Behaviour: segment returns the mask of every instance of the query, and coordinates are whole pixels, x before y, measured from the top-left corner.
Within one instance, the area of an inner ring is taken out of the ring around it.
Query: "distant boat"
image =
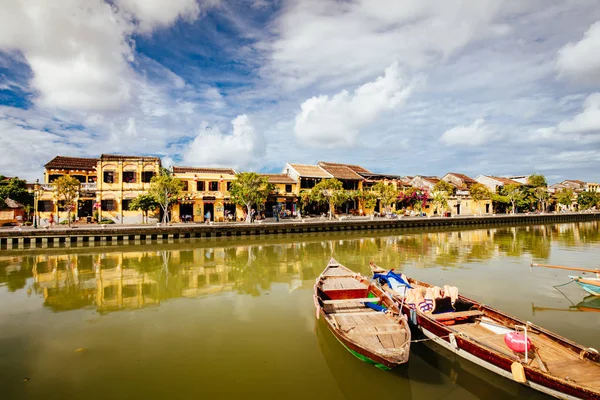
[[[323,272],[317,279],[314,288],[314,300],[316,308],[317,318],[322,316],[326,321],[331,332],[353,355],[382,369],[390,369],[407,362],[409,357],[411,334],[407,319],[401,314],[399,309],[390,296],[384,292],[380,287],[345,267],[332,258]]]
[[[442,292],[442,298],[434,299],[414,295],[411,290],[433,292],[438,289],[429,284],[405,277],[391,271],[385,274],[375,273],[374,278],[379,281],[387,292],[391,293],[411,322],[429,339],[460,356],[491,371],[542,392],[561,399],[600,399],[600,355],[597,350],[580,345],[536,325],[518,319],[503,312],[453,292],[454,301]],[[431,307],[420,307],[421,303],[425,303]],[[412,302],[415,298],[419,299],[419,303]]]
[[[600,269],[588,269],[555,265],[541,264],[531,263],[531,267],[539,267],[556,269],[560,269],[591,273],[596,274],[596,277],[569,276],[569,278],[576,282],[582,288],[589,293],[595,296],[600,296]]]
[[[543,311],[580,312],[600,312],[600,296],[589,295],[576,305],[572,305],[567,308],[543,307],[532,305],[532,313]]]

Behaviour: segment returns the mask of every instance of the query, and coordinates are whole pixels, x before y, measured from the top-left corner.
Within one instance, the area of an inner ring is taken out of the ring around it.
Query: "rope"
[[[559,285],[554,286],[552,287],[556,288],[568,285],[569,284],[575,282],[574,280],[570,280],[569,282]]]

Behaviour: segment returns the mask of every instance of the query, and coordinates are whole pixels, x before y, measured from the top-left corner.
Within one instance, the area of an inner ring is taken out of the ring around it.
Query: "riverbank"
[[[112,244],[116,242],[156,241],[186,238],[202,238],[302,233],[371,230],[399,230],[412,228],[474,226],[491,225],[514,225],[588,221],[600,219],[600,212],[589,213],[529,214],[472,216],[466,216],[447,218],[405,217],[398,219],[376,218],[352,218],[332,221],[319,219],[305,220],[266,221],[252,224],[234,223],[196,224],[192,223],[164,225],[81,225],[74,227],[59,227],[48,229],[40,228],[36,229],[29,227],[4,229],[0,230],[0,248],[39,248],[60,246],[95,245]]]

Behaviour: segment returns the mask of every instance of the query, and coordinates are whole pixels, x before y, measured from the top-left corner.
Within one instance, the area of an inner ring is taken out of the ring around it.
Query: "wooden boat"
[[[541,267],[548,268],[569,270],[596,274],[596,277],[569,276],[569,278],[576,282],[582,288],[589,293],[596,296],[600,296],[600,270],[596,269],[588,269],[571,267],[555,265],[541,264],[532,263],[530,267]]]
[[[317,318],[321,316],[325,319],[331,332],[353,355],[362,360],[373,364],[382,369],[390,369],[407,362],[409,357],[411,335],[407,319],[401,314],[399,309],[390,296],[385,293],[380,287],[345,267],[332,258],[323,272],[317,279],[314,288],[314,300],[316,308]]]
[[[406,302],[403,291],[393,290],[386,282],[383,287],[399,303],[412,324],[422,331],[424,335],[445,348],[464,358],[500,375],[514,380],[539,391],[561,399],[600,399],[600,356],[597,350],[582,346],[534,324],[520,320],[505,313],[458,294],[453,306],[448,298],[436,299],[431,313],[418,311]],[[522,329],[525,333],[523,344],[529,340],[532,344],[528,352],[522,353],[511,350],[506,340],[512,336],[516,329]],[[410,288],[424,290],[434,287],[426,283],[404,277]],[[384,282],[379,273],[373,276],[380,282]]]

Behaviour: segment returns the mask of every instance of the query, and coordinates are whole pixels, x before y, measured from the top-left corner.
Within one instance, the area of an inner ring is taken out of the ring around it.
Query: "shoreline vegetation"
[[[33,248],[53,246],[90,245],[111,245],[117,242],[153,241],[200,238],[248,236],[334,232],[339,231],[384,230],[399,230],[412,228],[511,225],[527,225],[566,222],[564,223],[600,220],[600,212],[566,212],[564,213],[515,214],[445,217],[403,217],[398,219],[362,217],[355,217],[341,220],[313,219],[296,219],[277,222],[268,220],[251,224],[233,222],[208,224],[185,223],[142,225],[82,225],[75,227],[34,228],[26,227],[19,229],[0,229],[0,248]]]

